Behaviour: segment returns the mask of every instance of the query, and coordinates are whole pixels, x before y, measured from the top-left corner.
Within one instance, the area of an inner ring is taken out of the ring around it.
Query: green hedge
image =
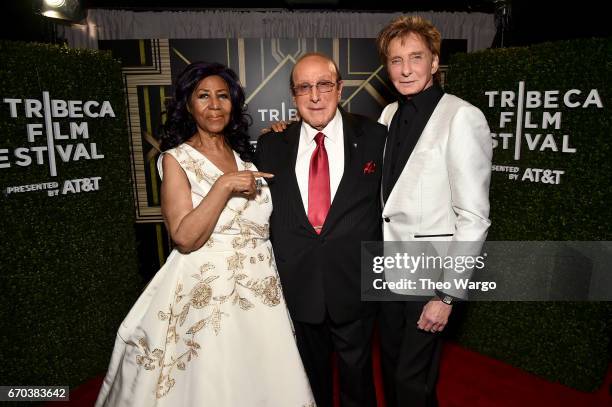
[[[612,240],[612,216],[610,178],[612,171],[612,145],[610,138],[612,115],[610,104],[610,81],[612,70],[612,39],[591,39],[559,42],[521,48],[495,49],[469,54],[457,55],[451,60],[446,90],[469,101],[484,111],[493,133],[498,133],[500,111],[517,111],[511,108],[489,107],[485,91],[517,90],[519,81],[525,81],[527,90],[559,90],[561,95],[568,89],[598,90],[603,105],[603,109],[585,108],[570,109],[562,105],[550,111],[562,111],[561,129],[538,130],[534,133],[570,134],[571,146],[577,149],[576,154],[528,151],[524,145],[520,162],[513,161],[513,149],[503,150],[498,146],[494,151],[494,164],[565,170],[560,186],[507,180],[507,174],[493,172],[491,190],[491,227],[488,240],[579,240],[583,241]],[[468,306],[465,319],[459,330],[459,342],[473,349],[500,359],[554,381],[586,391],[596,390],[601,384],[608,365],[612,308],[609,303],[475,303]],[[515,127],[511,125],[506,131],[514,134]]]
[[[0,98],[42,99],[42,91],[49,91],[52,99],[110,101],[116,118],[71,119],[88,122],[90,138],[86,143],[95,142],[104,159],[62,163],[58,155],[58,177],[50,177],[48,165],[13,166],[0,169],[0,188],[43,182],[67,180],[86,177],[101,176],[99,191],[49,197],[44,191],[0,195],[2,255],[1,267],[0,328],[0,376],[4,385],[77,385],[106,370],[111,350],[119,323],[137,296],[142,283],[137,270],[134,231],[134,210],[131,184],[129,147],[120,64],[111,58],[110,53],[71,49],[50,45],[0,41]],[[0,111],[0,149],[8,149],[11,157],[13,148],[46,145],[45,136],[38,137],[35,143],[28,143],[26,135],[26,123],[44,123],[43,119],[25,118],[21,106],[18,119],[9,117],[9,105],[3,102]],[[58,145],[77,141],[57,141]],[[64,123],[70,119],[53,119]]]

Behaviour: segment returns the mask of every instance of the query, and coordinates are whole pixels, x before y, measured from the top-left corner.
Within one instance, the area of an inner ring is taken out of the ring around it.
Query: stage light
[[[43,0],[41,6],[40,13],[44,16],[51,18],[71,21],[72,22],[76,22],[81,20],[84,18],[84,14],[80,6],[79,0]]]
[[[50,7],[57,8],[62,6],[65,4],[65,0],[44,0],[45,3]]]

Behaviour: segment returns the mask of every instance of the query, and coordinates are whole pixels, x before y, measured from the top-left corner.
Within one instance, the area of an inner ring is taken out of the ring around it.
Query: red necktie
[[[315,137],[315,141],[317,145],[311,157],[309,173],[308,194],[308,218],[317,233],[320,233],[331,204],[330,182],[328,156],[324,144],[325,135],[319,131]]]

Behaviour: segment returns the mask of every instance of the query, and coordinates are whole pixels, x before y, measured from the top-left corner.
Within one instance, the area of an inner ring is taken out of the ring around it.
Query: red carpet
[[[446,343],[443,354],[438,389],[438,395],[441,407],[513,407],[522,406],[529,407],[533,406],[586,407],[612,407],[612,396],[609,391],[612,384],[612,365],[609,366],[605,382],[596,393],[586,393],[555,383],[550,382],[522,370],[461,347],[453,343]]]
[[[605,383],[596,393],[585,393],[569,388],[557,383],[552,383],[514,367],[463,348],[453,343],[446,343],[443,352],[438,389],[440,407],[529,407],[533,406],[544,407],[548,406],[563,407],[612,407],[612,397],[609,390],[612,385],[612,365],[610,366]],[[104,376],[100,376],[70,391],[70,402],[52,402],[45,404],[45,407],[92,407]],[[379,399],[378,407],[383,407],[381,382],[377,374],[376,386]],[[374,352],[375,371],[379,373],[379,354]],[[230,407],[249,407],[247,406],[226,406]]]

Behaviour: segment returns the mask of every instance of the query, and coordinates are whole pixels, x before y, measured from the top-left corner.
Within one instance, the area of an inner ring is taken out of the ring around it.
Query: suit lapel
[[[397,138],[399,136],[394,129],[397,124],[399,113],[399,106],[395,113],[392,117],[390,123],[388,127],[388,131],[387,138],[385,143],[384,158],[385,158],[388,151],[390,156],[392,154],[390,153],[395,146],[393,144],[397,142]],[[391,169],[390,159],[383,160],[383,169],[381,191],[381,197],[384,198],[388,189],[393,175]]]
[[[399,188],[410,189],[416,187],[416,183],[421,176],[425,163],[420,153],[431,149],[437,144],[439,139],[444,136],[445,132],[439,127],[445,122],[447,101],[447,96],[445,93],[436,106],[417,142],[406,162],[395,185],[391,191],[384,205],[393,199],[394,191]]]
[[[292,200],[296,215],[301,225],[305,228],[315,233],[314,229],[310,223],[307,216],[302,199],[296,176],[295,169],[300,138],[301,122],[299,122],[287,128],[284,137],[288,147],[288,152],[290,156],[290,161],[288,166],[287,191]]]
[[[433,111],[422,132],[420,137],[413,150],[411,156],[432,148],[437,144],[444,131],[438,127],[441,125],[446,123],[442,117],[445,116],[445,95],[443,95]],[[408,160],[407,165],[411,162]]]
[[[351,192],[355,184],[359,181],[355,174],[358,174],[358,166],[363,162],[363,147],[360,146],[359,139],[362,133],[358,126],[354,124],[351,115],[341,110],[342,115],[343,125],[344,151],[344,166],[343,175],[333,200],[321,232],[321,236],[327,234],[338,220],[342,214],[345,207],[351,200]]]

